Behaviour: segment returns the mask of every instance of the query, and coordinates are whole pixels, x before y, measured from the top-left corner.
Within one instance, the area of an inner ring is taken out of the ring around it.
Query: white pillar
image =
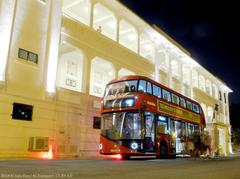
[[[180,88],[181,94],[184,94],[185,95],[184,87],[183,78],[183,68],[182,70],[183,66],[183,65],[181,61],[179,59],[180,63],[179,61],[180,76],[180,80],[179,78],[180,82]]]
[[[56,87],[56,77],[57,67],[58,55],[60,38],[61,28],[61,21],[62,13],[61,8],[62,10],[62,5],[61,1],[57,1],[51,0],[48,5],[50,5],[50,12],[48,28],[48,50],[47,55],[48,63],[47,72],[47,76],[46,89],[49,94],[51,94],[55,93]]]
[[[168,87],[171,88],[172,88],[172,71],[171,64],[171,60],[169,56],[170,56],[169,51],[167,51],[166,56],[166,58],[168,62]]]
[[[191,65],[189,72],[190,73],[189,77],[190,79],[189,80],[190,94],[190,98],[193,99],[193,90],[192,77],[192,67]]]
[[[159,73],[159,68],[160,62],[159,64],[160,58],[159,60],[160,56],[159,58],[159,52],[157,51],[157,47],[155,47],[154,59],[155,61],[155,80],[156,82],[160,82]]]
[[[0,48],[0,84],[5,82],[6,78],[5,76],[9,50],[11,38],[12,29],[13,25],[15,9],[16,4],[16,0],[2,0],[0,5]]]

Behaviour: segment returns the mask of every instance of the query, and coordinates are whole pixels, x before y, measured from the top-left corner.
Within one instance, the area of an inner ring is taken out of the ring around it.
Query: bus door
[[[155,121],[154,114],[150,112],[144,112],[144,122],[145,132],[144,141],[145,145],[144,149],[145,147],[145,152],[155,152],[156,150],[156,138]]]

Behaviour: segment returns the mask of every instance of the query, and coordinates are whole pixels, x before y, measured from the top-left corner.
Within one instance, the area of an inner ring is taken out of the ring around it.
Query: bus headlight
[[[99,144],[99,148],[100,150],[104,147],[103,146],[102,144]]]
[[[133,107],[135,105],[135,101],[134,98],[125,98],[127,99],[123,99],[121,107]]]
[[[132,142],[134,143],[131,143],[131,147],[133,150],[137,150],[138,148],[138,144],[136,142]]]

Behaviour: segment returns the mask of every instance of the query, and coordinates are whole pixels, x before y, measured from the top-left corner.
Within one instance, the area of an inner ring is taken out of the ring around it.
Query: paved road
[[[10,160],[8,161],[0,160],[0,179],[15,178],[28,179],[37,178],[54,178],[71,179],[75,178],[86,179],[90,178],[115,179],[139,179],[166,178],[183,179],[187,178],[192,179],[198,178],[205,179],[240,179],[240,158],[230,158],[218,160],[189,159],[183,158],[178,158],[176,159],[133,159],[128,161],[110,160],[56,160],[50,161],[28,160]]]

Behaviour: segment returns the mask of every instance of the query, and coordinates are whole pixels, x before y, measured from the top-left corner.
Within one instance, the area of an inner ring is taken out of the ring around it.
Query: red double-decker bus
[[[187,153],[192,150],[189,144],[193,142],[193,134],[197,131],[202,132],[205,127],[205,120],[203,112],[198,102],[192,100],[144,76],[127,76],[116,80],[112,80],[106,87],[104,96],[102,100],[102,106],[101,111],[102,121],[100,141],[100,154],[110,155],[117,154],[123,159],[127,159],[132,156],[147,155],[154,155],[159,157],[176,156],[176,154]]]

